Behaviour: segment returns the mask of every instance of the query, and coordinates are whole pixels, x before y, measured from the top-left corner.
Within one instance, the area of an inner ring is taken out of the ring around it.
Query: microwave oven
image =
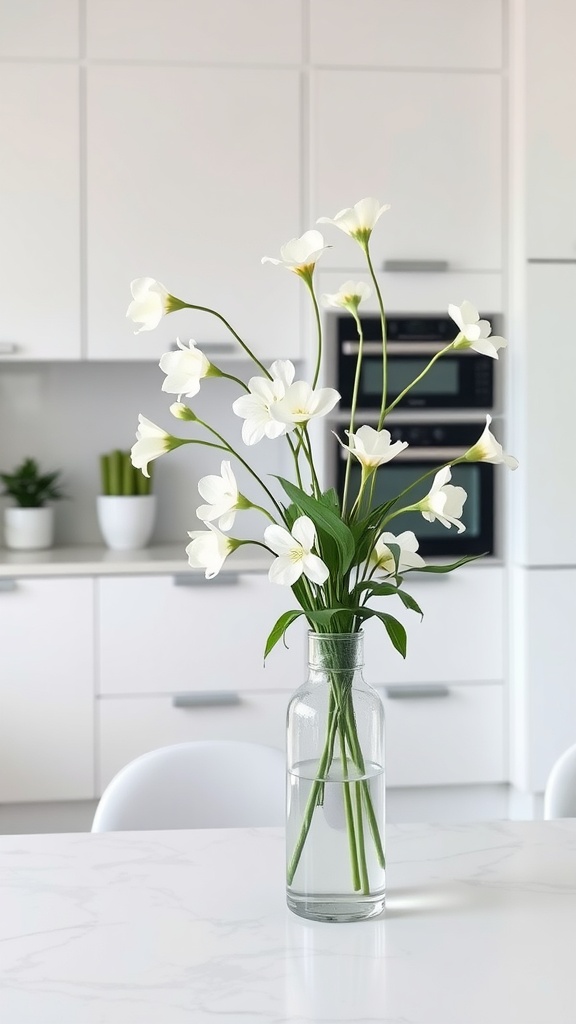
[[[471,349],[459,349],[442,356],[418,384],[398,404],[397,409],[491,409],[494,404],[493,360],[477,354]],[[458,330],[451,318],[441,315],[389,315],[387,319],[387,403],[395,399],[425,368],[433,356],[456,338]],[[371,315],[360,318],[364,337],[362,365],[358,390],[357,409],[380,409],[382,388],[382,338],[380,316]],[[355,380],[359,342],[354,322],[350,316],[340,316],[337,323],[337,386],[342,398],[341,408],[350,409]]]
[[[393,441],[407,441],[409,445],[390,461],[376,469],[372,508],[396,496],[425,474],[430,474],[405,497],[404,504],[411,504],[428,494],[434,477],[432,471],[462,454],[477,441],[484,427],[484,422],[425,421],[413,419],[396,423],[385,421]],[[478,462],[452,466],[450,483],[464,487],[467,493],[462,515],[465,531],[459,534],[455,527],[446,528],[437,520],[429,522],[418,512],[408,512],[396,517],[386,529],[396,534],[411,529],[419,540],[419,553],[424,557],[457,558],[469,555],[493,554],[495,513],[494,465]],[[353,499],[358,492],[362,466],[334,437],[332,444],[337,491],[342,500],[347,457],[351,459],[348,494]],[[347,440],[341,427],[341,440]]]

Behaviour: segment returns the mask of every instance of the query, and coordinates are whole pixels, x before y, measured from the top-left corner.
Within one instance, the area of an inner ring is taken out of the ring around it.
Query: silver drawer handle
[[[189,587],[202,586],[235,585],[240,582],[240,574],[233,572],[225,572],[218,575],[210,580],[206,580],[205,576],[201,573],[189,572],[191,573],[178,573],[173,575],[173,582],[175,586],[182,586]]]
[[[0,592],[6,592],[15,591],[17,587],[17,583],[15,579],[11,578],[4,578],[0,580]]]
[[[172,698],[172,706],[176,708],[189,708],[239,705],[241,701],[238,693],[234,691],[199,691],[197,692],[191,692],[175,694]]]
[[[0,342],[0,354],[13,354],[17,352],[18,348],[17,344],[8,342]]]
[[[445,272],[449,269],[449,264],[447,260],[420,259],[389,259],[383,261],[383,270],[389,272],[423,272],[428,273]]]
[[[450,693],[450,689],[446,686],[442,685],[413,684],[404,686],[385,686],[384,689],[385,696],[390,699],[411,699],[448,697]]]

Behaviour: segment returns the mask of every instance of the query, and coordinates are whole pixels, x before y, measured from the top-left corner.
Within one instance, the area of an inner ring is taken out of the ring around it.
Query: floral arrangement
[[[433,357],[419,376],[392,401],[387,401],[386,317],[383,300],[370,255],[370,240],[374,227],[388,207],[368,197],[350,208],[318,221],[339,228],[363,249],[370,283],[346,281],[335,294],[321,296],[324,307],[347,310],[355,321],[359,345],[346,443],[340,442],[348,453],[343,493],[321,487],[308,425],[331,412],[341,397],[333,387],[318,387],[323,359],[323,325],[313,279],[316,265],[328,247],[318,229],[310,230],[282,246],[279,259],[266,257],[261,260],[296,273],[308,290],[316,318],[317,337],[311,382],[295,379],[295,366],[288,360],[278,360],[266,367],[218,310],[207,310],[226,326],[257,370],[246,382],[214,365],[192,339],[160,357],[160,368],[165,375],[161,390],[178,397],[169,409],[175,418],[190,423],[201,436],[177,437],[140,415],[131,462],[148,476],[149,462],[184,444],[204,444],[225,454],[219,473],[203,477],[197,486],[203,502],[195,512],[206,529],[192,530],[186,551],[191,566],[204,569],[207,579],[217,575],[229,555],[244,544],[260,544],[274,557],[268,572],[271,583],[291,588],[297,607],[287,610],[272,627],[265,645],[266,657],[294,620],[303,615],[314,633],[357,633],[366,619],[374,617],[382,623],[396,651],[406,656],[406,631],[396,617],[370,604],[373,598],[393,597],[421,615],[420,607],[404,587],[404,578],[414,572],[449,572],[471,559],[466,557],[448,565],[426,565],[418,552],[418,540],[413,532],[391,533],[392,521],[407,511],[419,511],[424,518],[461,531],[466,490],[450,483],[452,466],[465,462],[503,463],[514,469],[518,462],[505,452],[490,430],[490,416],[476,444],[457,458],[420,477],[396,497],[381,504],[373,504],[375,473],[408,445],[404,441],[393,442],[384,421],[405,395],[447,351],[469,348],[495,360],[506,340],[491,335],[491,326],[468,301],[447,307],[455,326],[455,339]],[[194,398],[206,378],[232,378],[241,393],[233,403],[234,413],[242,419],[242,441],[249,447],[264,441],[287,444],[293,460],[294,480],[277,477],[281,492],[259,477],[247,460],[214,426],[200,419],[183,399]],[[363,335],[359,309],[373,288],[378,302],[382,332],[382,375],[380,411],[376,426],[356,423],[356,406],[362,363]],[[183,309],[207,308],[178,298],[152,277],[131,282],[132,299],[126,315],[142,330],[153,330],[164,315]],[[329,771],[336,732],[358,770],[362,757],[354,732],[354,717],[335,681],[333,716],[322,761],[324,772]],[[256,508],[267,522],[260,542],[231,536],[238,512]],[[258,497],[239,492],[231,460],[243,465],[252,477]],[[347,823],[352,846],[364,847],[362,814]],[[366,790],[365,813],[378,849],[381,845]],[[361,474],[356,494],[351,492],[351,460],[360,462]],[[313,806],[303,820],[300,849],[310,825]],[[322,785],[313,790],[312,802],[321,803]]]

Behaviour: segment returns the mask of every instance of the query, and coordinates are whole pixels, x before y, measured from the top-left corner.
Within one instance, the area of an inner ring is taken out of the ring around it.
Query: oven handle
[[[387,356],[399,355],[432,356],[443,350],[451,342],[436,342],[388,341],[387,346]],[[363,345],[363,355],[382,355],[382,341],[365,341]],[[343,341],[341,345],[341,353],[346,356],[357,356],[360,348],[358,341]],[[471,349],[460,349],[455,352],[458,357],[473,354]]]
[[[468,449],[464,447],[440,447],[430,446],[420,447],[411,446],[401,451],[394,459],[394,463],[422,461],[425,462],[433,461],[437,463],[443,463],[450,462],[463,456]],[[346,460],[348,456],[348,450],[339,445],[339,452],[341,460]]]

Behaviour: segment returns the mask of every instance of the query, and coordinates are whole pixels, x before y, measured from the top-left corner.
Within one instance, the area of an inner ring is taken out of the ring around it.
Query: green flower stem
[[[354,784],[355,796],[355,804],[357,819],[357,835],[358,859],[360,870],[360,876],[362,894],[369,895],[370,891],[366,859],[364,833],[362,818],[362,791],[360,782],[356,781]]]
[[[382,868],[385,868],[385,856],[378,825],[375,815],[368,783],[367,779],[362,779],[361,784],[363,797],[366,805],[366,809],[369,825],[375,846],[379,863]]]
[[[225,372],[218,368],[218,376],[224,378],[228,379],[238,384],[245,391],[249,393],[249,389],[246,383],[239,378],[232,374]]]
[[[298,451],[301,444],[295,445],[292,439],[289,434],[285,434],[286,438],[290,446],[294,461],[295,469],[298,485],[302,490],[303,488],[302,480],[298,458]]]
[[[356,835],[352,802],[348,777],[347,761],[343,731],[339,728],[340,749],[342,762],[344,780],[342,784],[347,828],[347,832],[350,856],[353,888],[357,892],[363,885],[363,879],[361,883],[358,857],[359,839]],[[359,823],[359,828],[361,831],[362,826],[360,818]]]
[[[310,469],[312,482],[316,497],[319,497],[321,491],[314,464],[312,448],[306,424],[302,427],[303,447]]]
[[[312,299],[315,315],[317,331],[317,355],[315,371],[311,388],[315,388],[318,380],[321,366],[323,345],[323,336],[320,312],[314,289],[312,273],[308,275],[301,275],[308,288]]]
[[[265,515],[272,523],[276,524],[276,521],[274,517],[268,510],[263,507],[251,502],[247,502],[247,504],[245,507],[254,509],[259,511]]]
[[[272,379],[272,375],[269,372],[255,355],[249,347],[242,339],[222,314],[212,308],[200,305],[188,303],[183,303],[177,308],[188,308],[206,312],[214,316],[220,320],[238,342],[242,348],[255,364],[260,368],[267,378]]]
[[[362,245],[366,258],[370,274],[375,290],[380,312],[382,340],[382,392],[381,407],[377,429],[381,430],[386,414],[387,378],[387,337],[386,318],[382,296],[375,271],[372,262],[369,250],[368,240],[364,243],[366,244]]]
[[[260,485],[268,496],[283,521],[284,519],[283,510],[270,491],[258,475],[252,468],[229,443],[226,439],[207,423],[196,416],[196,421],[221,441],[224,449],[232,454],[247,470],[256,480]]]
[[[349,435],[354,432],[355,415],[356,411],[363,355],[363,344],[364,340],[362,326],[356,309],[352,307],[348,307],[355,321],[359,340],[359,348],[356,362],[354,383],[349,424]],[[342,515],[345,517],[348,491],[351,459],[351,453],[348,453],[345,475],[342,503]]]
[[[439,358],[455,347],[453,342],[450,344],[435,354],[424,369],[385,409],[385,415],[387,416],[410,390],[421,380],[422,380]]]

